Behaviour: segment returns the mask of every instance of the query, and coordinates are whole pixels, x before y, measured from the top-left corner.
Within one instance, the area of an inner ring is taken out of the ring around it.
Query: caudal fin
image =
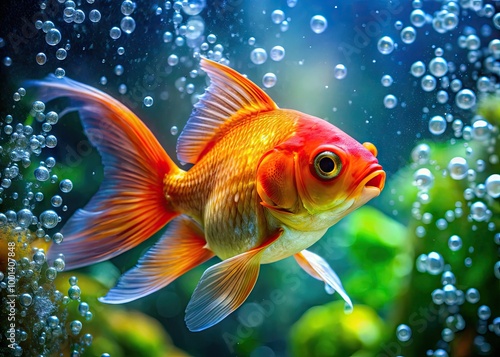
[[[69,97],[78,109],[84,129],[90,141],[98,150],[101,155],[104,168],[104,179],[99,190],[84,208],[79,210],[70,218],[61,231],[64,236],[63,242],[59,245],[54,244],[49,251],[49,259],[54,259],[60,252],[65,255],[66,267],[70,269],[84,266],[111,258],[132,248],[151,236],[178,214],[170,208],[163,192],[163,180],[165,175],[177,173],[181,171],[169,157],[151,132],[134,113],[114,98],[94,88],[66,78],[59,79],[53,76],[41,81],[32,81],[28,85],[39,87],[40,100],[49,101],[58,97]]]

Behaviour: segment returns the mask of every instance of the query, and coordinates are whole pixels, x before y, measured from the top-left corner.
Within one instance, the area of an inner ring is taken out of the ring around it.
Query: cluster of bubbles
[[[491,240],[500,246],[500,234],[492,218],[492,204],[500,195],[500,175],[489,171],[489,165],[499,164],[498,145],[499,128],[478,114],[474,115],[477,99],[499,90],[496,78],[500,73],[498,62],[500,55],[500,38],[487,41],[483,39],[492,35],[492,28],[500,29],[500,13],[496,14],[493,5],[477,1],[443,2],[440,10],[432,14],[424,12],[423,1],[415,0],[410,17],[411,26],[404,27],[400,20],[394,25],[400,32],[401,40],[405,46],[414,43],[419,33],[429,26],[438,33],[454,32],[459,26],[461,16],[467,13],[491,20],[481,27],[479,34],[472,26],[465,26],[457,40],[457,49],[465,51],[467,63],[459,64],[453,62],[457,57],[449,44],[441,48],[433,45],[434,56],[428,61],[422,60],[413,61],[408,69],[412,77],[418,81],[420,89],[426,93],[435,93],[437,103],[445,105],[446,111],[429,115],[428,129],[431,136],[450,135],[452,145],[463,144],[463,155],[453,156],[445,168],[439,167],[433,159],[431,147],[424,143],[417,145],[412,152],[414,172],[413,183],[418,189],[417,199],[413,204],[411,215],[419,223],[414,231],[417,238],[427,239],[428,226],[432,224],[446,236],[453,227],[453,221],[462,218],[470,222],[472,233],[480,226],[486,228],[491,235]],[[462,290],[457,287],[460,283],[460,276],[455,276],[452,265],[447,260],[448,252],[431,251],[416,258],[416,268],[419,273],[441,276],[441,285],[432,291],[430,298],[435,305],[444,307],[444,324],[438,349],[427,351],[429,356],[448,356],[448,344],[453,341],[457,332],[465,329],[466,322],[460,311],[460,307],[465,304],[476,305],[478,322],[475,327],[478,335],[474,341],[475,347],[481,354],[489,354],[491,347],[484,336],[488,331],[500,337],[500,317],[492,316],[490,306],[481,303],[480,292],[472,286]],[[433,199],[431,192],[438,175],[453,182],[462,184],[464,199],[458,201],[444,213],[443,217],[434,217],[432,213],[426,211],[426,207]],[[461,237],[464,232],[453,232],[447,236],[447,245],[451,253],[467,249],[469,254],[474,252],[474,246],[466,247]],[[398,49],[397,41],[389,36],[382,36],[377,43],[378,51],[385,56]],[[403,323],[396,328],[396,336],[399,341],[406,342],[412,338],[412,327]],[[387,94],[383,101],[385,108],[392,109],[398,105],[398,99],[394,94]],[[394,79],[386,73],[381,80],[383,87],[391,87]],[[496,278],[500,280],[500,261],[490,268]],[[473,267],[473,262],[470,256],[463,260],[464,267]],[[465,81],[471,78],[476,82],[464,89]]]
[[[15,274],[5,271],[0,271],[0,297],[2,305],[6,307],[8,296],[14,293],[17,297],[15,340],[13,355],[18,356],[27,355],[48,356],[59,352],[59,348],[67,340],[73,348],[72,356],[80,356],[92,343],[93,335],[83,332],[83,321],[90,321],[93,317],[89,305],[81,300],[81,290],[76,277],[70,277],[67,293],[57,290],[54,284],[55,279],[65,268],[65,257],[61,253],[49,263],[45,250],[39,247],[41,242],[59,244],[63,241],[63,236],[57,229],[61,221],[60,212],[68,209],[63,203],[63,197],[73,189],[73,182],[68,178],[60,179],[56,173],[56,160],[51,154],[51,150],[57,147],[58,141],[56,136],[50,133],[59,120],[59,114],[53,111],[46,111],[45,102],[34,101],[27,120],[17,122],[11,114],[3,117],[0,123],[0,160],[7,165],[0,171],[0,203],[9,202],[7,210],[0,212],[0,239],[11,248],[16,261]],[[82,320],[68,321],[66,310],[71,304],[76,304]],[[19,88],[14,95],[14,101],[18,103],[26,93],[25,88]],[[52,185],[59,191],[47,198],[44,192],[54,191]],[[43,209],[48,203],[52,208]]]

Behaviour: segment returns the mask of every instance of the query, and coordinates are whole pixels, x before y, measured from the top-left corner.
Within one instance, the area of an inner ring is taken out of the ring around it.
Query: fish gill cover
[[[194,0],[156,2],[47,0],[32,2],[7,1],[1,4],[0,56],[2,90],[0,94],[0,354],[19,356],[325,356],[497,356],[500,352],[500,203],[500,169],[498,140],[500,120],[500,5],[498,1],[467,0],[453,1],[288,1]],[[184,310],[204,267],[195,269],[160,291],[127,305],[111,306],[97,302],[156,238],[108,262],[66,273],[64,254],[50,262],[45,258],[50,245],[65,242],[60,230],[72,214],[89,202],[104,176],[100,156],[83,132],[74,103],[62,99],[43,103],[35,90],[23,85],[26,80],[66,76],[105,91],[135,111],[174,158],[176,139],[208,81],[198,65],[201,56],[229,65],[259,84],[282,107],[294,108],[326,119],[361,141],[372,141],[377,147],[379,161],[388,173],[388,183],[381,197],[339,222],[312,248],[335,267],[355,307],[347,314],[341,301],[334,301],[288,259],[263,267],[255,290],[237,312],[209,330],[194,334],[184,327]]]

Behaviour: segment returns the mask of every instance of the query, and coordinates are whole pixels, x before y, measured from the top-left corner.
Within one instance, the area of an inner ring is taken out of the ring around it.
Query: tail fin
[[[49,251],[49,259],[54,259],[60,253],[64,253],[67,268],[72,269],[109,259],[132,248],[151,236],[178,214],[169,205],[163,191],[163,179],[166,174],[175,174],[181,171],[169,157],[154,136],[139,118],[120,102],[108,95],[94,88],[66,78],[60,80],[53,76],[41,81],[32,81],[28,85],[39,87],[40,100],[49,101],[58,97],[69,97],[77,105],[85,132],[91,142],[101,154],[104,167],[104,179],[99,190],[84,208],[79,210],[70,218],[61,231],[65,238],[61,245],[53,245]]]

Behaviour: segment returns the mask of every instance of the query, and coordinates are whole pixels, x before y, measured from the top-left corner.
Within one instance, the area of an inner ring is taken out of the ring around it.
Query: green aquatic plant
[[[500,195],[500,166],[498,152],[500,101],[499,97],[490,97],[482,103],[471,125],[459,130],[449,143],[421,143],[412,151],[413,163],[399,172],[389,184],[385,195],[393,197],[394,209],[401,213],[412,212],[406,218],[417,258],[416,267],[412,274],[410,288],[402,300],[398,320],[403,323],[385,346],[384,355],[420,356],[431,350],[434,356],[465,356],[486,355],[500,348],[500,311],[497,303],[500,273],[497,250],[500,243],[500,205],[498,199]],[[408,186],[413,177],[414,186]],[[434,342],[434,352],[429,342]]]

